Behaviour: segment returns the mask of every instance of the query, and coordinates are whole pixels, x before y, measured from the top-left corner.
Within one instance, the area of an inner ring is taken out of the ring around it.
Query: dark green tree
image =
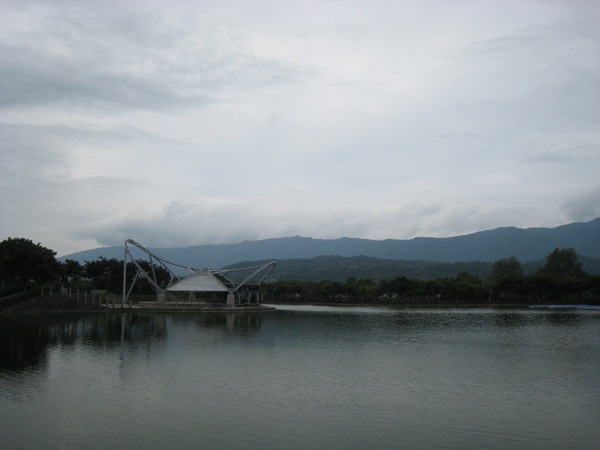
[[[79,262],[71,259],[67,259],[63,262],[58,262],[58,271],[61,282],[71,287],[75,287],[83,275],[83,268]]]
[[[488,299],[490,302],[494,292],[498,292],[498,294],[504,294],[504,296],[510,296],[517,287],[517,285],[523,280],[523,271],[521,263],[515,256],[498,260],[492,265],[491,275],[489,276],[486,284],[488,289]]]
[[[371,279],[362,279],[362,278],[357,281],[356,287],[358,299],[362,301],[375,302],[379,296],[378,287],[376,282]]]
[[[322,301],[327,302],[340,301],[343,297],[343,284],[339,282],[335,281],[327,280],[322,280],[314,284],[313,288],[314,296],[318,299]]]
[[[500,280],[520,278],[523,276],[523,271],[521,263],[515,256],[498,260],[492,265],[492,269],[490,279],[498,281]]]
[[[57,262],[55,258],[56,252],[50,249],[44,247],[39,244],[34,244],[31,240],[23,238],[8,238],[0,243],[0,283],[1,287],[22,285],[26,288],[29,283],[41,283],[53,281],[56,276],[57,268]]]
[[[581,262],[579,261],[577,251],[573,248],[563,248],[561,249],[557,248],[546,256],[546,263],[540,270],[539,274],[545,276],[553,278],[575,277],[583,275],[584,273]]]
[[[381,289],[384,294],[389,297],[400,301],[404,301],[413,297],[417,289],[416,286],[418,282],[417,280],[409,278],[405,276],[400,276],[390,280],[386,280],[381,283]]]
[[[114,258],[108,259],[101,257],[94,261],[85,261],[83,272],[84,277],[90,280],[95,289],[101,289],[113,292],[122,292],[123,266],[123,262]]]
[[[170,272],[162,266],[158,265],[152,265],[147,261],[139,260],[138,263],[147,274],[154,279],[155,276],[156,282],[160,287],[165,288],[168,284],[171,278]],[[151,292],[155,290],[154,286],[144,277],[141,277],[136,284],[139,291],[147,292]],[[127,285],[130,284],[137,271],[137,267],[131,262],[127,262]],[[119,279],[122,283],[122,272],[119,276]],[[120,261],[122,271],[123,262]]]
[[[377,290],[377,285],[373,280],[353,277],[348,277],[344,284],[344,289],[348,299],[352,302],[373,302],[378,298],[379,294]]]
[[[123,286],[123,261],[114,258],[108,259],[101,257],[94,261],[85,261],[83,268],[83,275],[86,279],[90,280],[95,289],[101,289],[116,293],[121,293]],[[152,267],[150,263],[142,260],[137,262],[151,278],[155,275],[158,286],[165,288],[170,280],[170,272],[162,266],[155,265]],[[143,275],[137,280],[135,289],[137,293],[152,292],[156,289]],[[127,280],[126,285],[130,286],[138,270],[133,262],[127,262]]]
[[[481,280],[476,276],[466,271],[460,271],[457,275],[454,285],[457,300],[464,302],[480,302],[485,300],[485,289]]]

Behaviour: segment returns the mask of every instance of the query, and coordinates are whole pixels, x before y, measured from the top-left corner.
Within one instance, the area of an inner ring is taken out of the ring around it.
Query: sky
[[[229,243],[297,235],[318,238],[410,239],[417,236],[448,237],[506,226],[547,228],[600,217],[600,2],[592,0],[465,0],[395,1],[387,0],[217,1],[153,0],[135,1],[0,0],[0,239],[23,237],[56,251],[59,256],[97,247],[121,245],[128,237],[153,248]]]

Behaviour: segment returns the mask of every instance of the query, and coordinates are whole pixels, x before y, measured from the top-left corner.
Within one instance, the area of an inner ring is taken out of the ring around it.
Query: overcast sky
[[[548,227],[600,217],[600,2],[592,0],[424,1],[345,0],[285,1],[222,0],[216,1],[58,1],[0,0],[0,238],[25,237],[57,251],[59,256],[101,246],[121,245],[127,237],[151,247],[186,246],[299,235],[317,238],[357,237],[374,239],[453,236],[503,226]]]

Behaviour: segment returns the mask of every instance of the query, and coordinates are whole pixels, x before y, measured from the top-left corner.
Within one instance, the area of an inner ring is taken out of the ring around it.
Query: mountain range
[[[579,255],[594,260],[600,258],[600,217],[589,222],[573,223],[553,228],[527,228],[503,227],[460,236],[443,238],[421,237],[405,240],[373,240],[345,237],[337,239],[316,239],[299,236],[240,242],[235,244],[213,244],[180,248],[148,248],[155,254],[170,261],[199,268],[205,267],[220,268],[242,262],[273,260],[305,259],[326,256],[334,256],[350,258],[361,256],[389,260],[415,261],[452,264],[477,261],[491,263],[500,259],[515,256],[522,262],[539,261],[556,248],[574,248]],[[93,249],[62,256],[59,260],[73,259],[82,263],[103,257],[122,260],[124,253],[123,245]]]

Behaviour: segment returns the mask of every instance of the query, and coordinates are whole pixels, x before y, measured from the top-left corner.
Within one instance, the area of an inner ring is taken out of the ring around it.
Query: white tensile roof
[[[228,288],[224,285],[208,270],[203,270],[185,277],[168,288],[167,291],[206,292],[228,292]]]

